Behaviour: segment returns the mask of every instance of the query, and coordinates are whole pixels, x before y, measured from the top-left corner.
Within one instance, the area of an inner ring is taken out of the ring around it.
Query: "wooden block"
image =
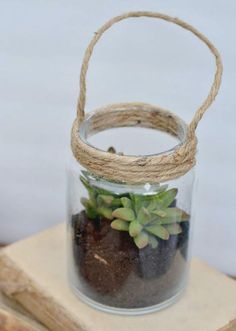
[[[3,291],[17,301],[51,330],[58,331],[121,331],[144,331],[232,331],[236,331],[236,282],[233,280],[209,267],[201,261],[194,259],[191,266],[191,272],[189,284],[186,293],[178,303],[165,310],[147,315],[128,317],[109,314],[98,311],[81,302],[70,290],[67,282],[66,253],[66,235],[64,225],[60,225],[40,234],[7,247],[3,251],[0,256],[0,283]]]
[[[44,331],[48,330],[41,325],[20,306],[16,303],[11,300],[8,299],[0,293],[0,330],[3,331]]]

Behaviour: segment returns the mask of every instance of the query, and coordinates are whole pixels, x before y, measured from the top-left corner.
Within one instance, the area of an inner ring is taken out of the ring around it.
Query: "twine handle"
[[[194,134],[196,128],[203,115],[208,108],[214,100],[218,92],[220,85],[223,68],[220,55],[218,51],[210,41],[200,32],[192,26],[178,18],[155,12],[141,11],[135,12],[128,12],[121,15],[115,17],[108,21],[97,31],[87,47],[83,60],[80,76],[80,91],[77,108],[77,120],[80,124],[84,118],[85,114],[86,92],[86,78],[89,62],[94,48],[96,44],[99,40],[105,31],[118,22],[128,18],[141,17],[148,17],[161,19],[175,24],[180,26],[185,29],[191,32],[207,45],[209,49],[215,57],[216,65],[216,70],[213,83],[209,93],[207,97],[201,106],[197,110],[189,126],[189,132],[190,136]]]

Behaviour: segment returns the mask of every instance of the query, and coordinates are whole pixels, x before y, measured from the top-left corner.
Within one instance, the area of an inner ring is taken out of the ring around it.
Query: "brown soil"
[[[159,240],[159,245],[155,250],[148,246],[140,250],[136,247],[128,233],[114,230],[110,227],[110,221],[105,219],[98,221],[92,221],[87,218],[84,211],[79,214],[73,216],[72,222],[74,235],[73,242],[74,266],[76,275],[79,280],[78,288],[90,298],[103,304],[115,307],[124,308],[137,308],[155,305],[168,299],[177,293],[182,285],[185,275],[187,263],[186,258],[188,239],[188,224],[185,224],[181,235],[173,236],[167,241]]]

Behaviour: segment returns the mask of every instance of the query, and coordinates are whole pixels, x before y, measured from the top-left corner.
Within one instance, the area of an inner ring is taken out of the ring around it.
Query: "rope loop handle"
[[[80,77],[80,91],[77,109],[77,117],[73,124],[71,138],[71,147],[74,155],[78,162],[92,173],[108,180],[131,183],[158,183],[178,178],[188,172],[196,164],[196,154],[197,140],[195,132],[196,128],[203,115],[214,100],[218,92],[220,86],[222,73],[222,64],[220,55],[212,43],[202,34],[192,26],[177,18],[158,13],[145,11],[143,12],[129,12],[113,18],[103,25],[96,33],[87,48],[83,60]],[[113,154],[96,148],[90,145],[80,134],[80,127],[84,124],[86,96],[86,77],[89,63],[94,47],[105,31],[118,22],[131,17],[148,17],[161,19],[178,25],[191,32],[207,45],[209,49],[215,57],[216,65],[216,70],[213,83],[207,97],[202,104],[197,110],[189,126],[180,118],[176,115],[162,108],[144,103],[133,103],[112,104],[96,110],[90,117],[90,122],[87,134],[89,135],[110,128],[137,126],[156,129],[166,132],[179,139],[181,143],[171,150],[171,151],[153,155],[136,156]]]
[[[172,17],[167,15],[156,12],[142,11],[135,12],[128,12],[121,15],[113,18],[108,21],[102,26],[98,30],[90,42],[87,48],[83,59],[80,76],[80,91],[77,108],[77,120],[80,124],[83,120],[85,115],[86,91],[86,77],[88,69],[90,59],[93,52],[95,46],[100,39],[104,32],[117,23],[125,19],[132,18],[146,17],[159,19],[164,20],[168,22],[173,23],[191,32],[203,42],[207,45],[209,49],[215,57],[216,65],[216,70],[213,83],[211,87],[210,91],[207,97],[200,107],[197,110],[189,126],[189,133],[191,137],[194,133],[196,128],[203,115],[208,108],[214,100],[218,92],[220,85],[223,68],[220,55],[218,51],[210,41],[200,32],[192,26],[176,17]]]

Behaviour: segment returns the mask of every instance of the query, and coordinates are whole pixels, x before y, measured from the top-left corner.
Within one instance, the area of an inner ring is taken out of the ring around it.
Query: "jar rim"
[[[80,124],[78,129],[78,133],[82,141],[89,146],[96,150],[104,152],[105,150],[99,148],[88,141],[88,138],[100,132],[108,130],[112,128],[120,128],[125,126],[118,123],[116,125],[109,127],[105,127],[97,129],[94,129],[93,125],[95,120],[97,119],[97,116],[101,115],[101,116],[105,115],[104,108],[100,108],[90,112],[86,115],[84,119]],[[144,157],[151,156],[156,156],[167,155],[172,153],[180,147],[187,141],[188,127],[185,121],[176,115],[171,112],[164,109],[158,107],[159,114],[163,113],[163,114],[171,117],[175,122],[177,127],[177,131],[174,136],[178,139],[178,142],[172,147],[162,151],[156,153],[144,154],[138,154],[140,155],[135,154],[129,155],[131,154],[123,154],[126,156]],[[128,125],[124,127],[132,127],[151,128],[161,132],[161,131],[173,136],[172,132],[168,132],[165,130],[161,130],[157,128],[151,127],[145,123],[143,123],[138,121],[132,125]],[[122,107],[119,109],[113,110],[114,113],[123,112]],[[144,111],[149,113],[154,111],[149,109],[150,106]]]

